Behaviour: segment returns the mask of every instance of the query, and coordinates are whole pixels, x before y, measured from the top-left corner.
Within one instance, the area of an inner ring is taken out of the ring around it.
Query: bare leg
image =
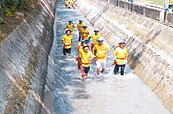
[[[78,70],[80,70],[80,62],[78,60]]]
[[[103,73],[105,71],[105,67],[104,69],[103,67],[101,72]]]
[[[88,76],[88,73],[85,73],[85,76]]]
[[[97,75],[100,75],[100,68],[97,68]]]

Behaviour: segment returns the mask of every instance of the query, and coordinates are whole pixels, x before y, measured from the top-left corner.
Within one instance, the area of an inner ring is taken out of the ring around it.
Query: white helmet
[[[119,42],[119,44],[125,44],[125,41],[121,39]]]
[[[103,39],[105,38],[101,37],[96,40],[99,42],[103,42],[105,40]]]

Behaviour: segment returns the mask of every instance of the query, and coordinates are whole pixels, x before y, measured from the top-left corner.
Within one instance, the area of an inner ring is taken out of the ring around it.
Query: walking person
[[[65,6],[66,6],[70,9],[72,6],[72,2],[74,1],[70,0],[65,0]]]
[[[92,41],[91,46],[91,50],[92,52],[92,48],[95,47],[93,46],[99,43],[97,42],[98,38],[101,38],[101,35],[99,34],[99,30],[94,30],[94,34],[91,35],[89,39],[90,40],[91,38]]]
[[[80,71],[81,59],[81,54],[83,51],[83,47],[86,43],[85,39],[84,41],[83,39],[80,43],[79,41],[76,47],[75,45],[75,48],[78,52],[78,58],[77,56],[76,60],[78,63],[78,68]]]
[[[89,47],[86,43],[83,47],[83,51],[81,53],[81,59],[84,75],[82,72],[82,78],[86,78],[84,77],[88,76],[88,73],[90,69],[90,64],[91,60],[95,57],[89,49]]]
[[[90,34],[88,29],[87,26],[83,26],[82,30],[81,31],[82,40],[84,40],[88,41],[88,38],[89,34]]]
[[[77,23],[77,28],[79,33],[79,37],[78,41],[82,40],[81,39],[81,34],[84,24],[85,23],[81,20],[80,19],[78,25]]]
[[[125,46],[125,41],[124,40],[120,40],[119,45],[114,51],[114,58],[115,60],[114,64],[115,62],[114,74],[117,75],[119,71],[119,67],[121,69],[120,73],[123,77],[124,74],[125,66],[127,63],[128,51],[126,47]]]
[[[76,5],[77,7],[76,0],[72,0],[72,2],[71,3],[73,8],[75,8]]]
[[[106,66],[107,53],[109,52],[110,48],[103,43],[104,39],[102,37],[97,40],[98,42],[99,43],[94,46],[92,51],[94,55],[95,51],[96,51],[96,59],[95,57],[96,61],[95,59],[96,62],[95,62],[97,66],[97,75],[100,75],[100,71],[102,73],[104,73]]]
[[[69,9],[71,7],[69,1],[70,0],[65,0],[65,7],[66,5]]]
[[[73,23],[73,21],[69,20],[71,21],[67,21],[70,22],[66,25],[65,29],[72,31],[71,32],[72,35],[74,33],[74,29],[75,27]]]
[[[66,57],[67,53],[69,56],[71,53],[71,47],[73,36],[71,35],[71,31],[70,30],[66,30],[66,34],[65,35],[64,34],[62,38],[63,46],[63,53]]]

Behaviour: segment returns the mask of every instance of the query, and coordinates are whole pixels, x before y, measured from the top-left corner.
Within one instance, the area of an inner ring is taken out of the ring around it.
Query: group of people
[[[78,65],[77,65],[79,70],[81,71],[81,77],[84,78],[87,76],[90,69],[92,59],[97,66],[97,73],[96,73],[99,77],[100,73],[103,73],[104,74],[106,67],[107,54],[110,50],[110,49],[104,42],[104,38],[99,34],[99,30],[94,30],[94,34],[90,34],[88,27],[86,26],[82,20],[79,20],[79,22],[76,27],[75,26],[73,23],[73,21],[69,21],[69,22],[65,27],[66,30],[67,28],[65,35],[64,34],[62,38],[63,46],[63,53],[65,56],[71,54],[72,41],[74,32],[74,28],[76,28],[78,29],[79,35],[78,42],[75,48],[78,52],[78,57],[76,58]],[[118,74],[119,70],[120,67],[121,69],[120,74],[123,75],[124,75],[124,71],[126,63],[127,63],[128,51],[126,47],[125,46],[125,42],[126,41],[122,40],[119,42],[119,46],[116,47],[113,54],[114,56],[114,61],[113,65],[115,65],[114,70],[114,74]],[[91,45],[89,45],[90,43],[91,41]]]
[[[76,5],[76,0],[65,0],[65,4],[64,2],[65,6],[67,6],[69,8],[75,7]]]

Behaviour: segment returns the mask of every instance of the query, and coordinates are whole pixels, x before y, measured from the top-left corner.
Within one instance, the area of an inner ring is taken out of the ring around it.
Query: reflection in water
[[[87,99],[91,97],[88,93],[87,95],[87,92],[85,90],[81,89],[76,89],[74,92],[74,97],[73,95],[72,99]]]

